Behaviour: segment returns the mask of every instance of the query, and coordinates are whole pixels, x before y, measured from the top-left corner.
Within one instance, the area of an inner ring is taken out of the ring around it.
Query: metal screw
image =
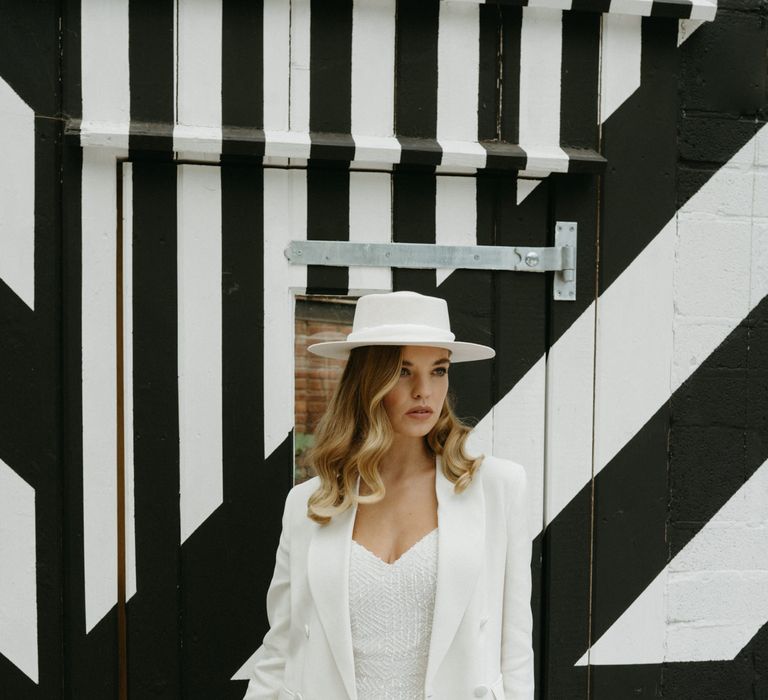
[[[570,232],[574,232],[574,226],[570,226],[569,229]]]
[[[299,249],[295,251],[296,255],[300,256],[302,255],[302,251],[303,250]]]
[[[530,267],[535,267],[539,262],[539,255],[535,252],[531,251],[526,254],[525,259],[525,263]]]
[[[475,260],[479,260],[479,255],[475,254],[474,257]]]

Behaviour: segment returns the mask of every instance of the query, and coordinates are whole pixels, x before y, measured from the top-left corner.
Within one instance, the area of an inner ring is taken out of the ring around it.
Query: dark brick
[[[678,145],[680,158],[684,160],[718,164],[726,163],[748,141],[754,136],[761,124],[751,120],[721,118],[713,116],[684,116],[681,121],[681,125]]]
[[[726,10],[720,10],[715,21],[701,26],[681,47],[681,107],[685,110],[694,110],[736,115],[755,115],[766,108],[766,46],[768,42],[768,21],[758,12],[751,14]]]

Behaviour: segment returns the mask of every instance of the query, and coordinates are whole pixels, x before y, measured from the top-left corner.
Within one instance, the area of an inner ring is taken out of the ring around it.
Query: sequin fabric
[[[438,539],[436,527],[390,565],[353,540],[350,554],[349,591],[351,628],[358,700],[422,700],[432,625],[437,574]]]

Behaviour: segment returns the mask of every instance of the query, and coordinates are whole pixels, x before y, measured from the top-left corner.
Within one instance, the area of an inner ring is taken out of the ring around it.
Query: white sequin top
[[[432,626],[437,575],[438,531],[436,527],[390,565],[353,540],[351,545],[349,589],[351,626],[358,700],[422,700]]]

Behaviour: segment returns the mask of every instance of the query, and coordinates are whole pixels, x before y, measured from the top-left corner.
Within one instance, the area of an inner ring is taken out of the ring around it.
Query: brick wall
[[[311,444],[315,429],[326,408],[328,401],[345,366],[345,361],[322,358],[307,351],[307,346],[317,342],[342,339],[351,331],[355,300],[347,297],[297,297],[295,321],[295,465],[294,482],[298,483],[314,475],[304,460],[305,451]]]

